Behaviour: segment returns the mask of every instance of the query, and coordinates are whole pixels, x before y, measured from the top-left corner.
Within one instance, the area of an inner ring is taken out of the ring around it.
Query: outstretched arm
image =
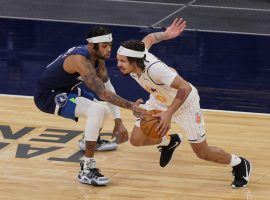
[[[96,71],[94,67],[91,62],[82,56],[73,56],[73,61],[72,63],[75,68],[76,66],[76,71],[80,74],[83,80],[87,87],[88,87],[98,95],[100,99],[115,105],[121,107],[131,110],[136,114],[140,116],[144,111],[143,109],[139,108],[139,106],[134,103],[124,99],[112,92],[105,88],[103,81],[97,76]]]
[[[184,21],[181,17],[180,19],[176,18],[170,26],[166,28],[166,31],[162,32],[157,32],[149,34],[141,41],[144,42],[146,48],[149,50],[153,44],[158,43],[164,40],[168,40],[179,36],[182,33],[186,26],[186,21]]]

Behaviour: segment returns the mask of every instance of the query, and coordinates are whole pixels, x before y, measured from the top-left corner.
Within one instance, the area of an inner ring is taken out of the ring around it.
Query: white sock
[[[166,135],[162,137],[162,139],[161,143],[158,144],[158,146],[168,146],[168,145],[170,142],[171,137],[168,135]]]
[[[241,163],[241,159],[238,157],[232,154],[231,155],[231,160],[230,165],[233,167]]]
[[[88,167],[88,168],[92,169],[95,168],[96,162],[94,158],[92,158],[84,157],[84,169]]]

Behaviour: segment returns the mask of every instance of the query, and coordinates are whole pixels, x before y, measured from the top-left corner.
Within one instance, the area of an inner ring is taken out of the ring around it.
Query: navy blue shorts
[[[58,90],[43,90],[37,89],[34,96],[34,101],[37,107],[42,111],[46,113],[55,114],[57,114],[65,118],[73,119],[73,120],[77,121],[78,119],[75,115],[75,110],[76,106],[75,99],[79,96],[85,97],[86,98],[90,100],[94,100],[95,98],[95,94],[78,87],[68,93],[64,91]]]

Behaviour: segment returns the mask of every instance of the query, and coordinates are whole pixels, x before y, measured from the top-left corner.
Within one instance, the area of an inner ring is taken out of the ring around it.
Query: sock
[[[231,160],[230,165],[233,167],[241,163],[241,159],[238,157],[232,154],[231,155]]]
[[[170,142],[171,137],[169,136],[171,135],[166,135],[162,137],[162,139],[161,143],[158,144],[158,146],[168,146]]]
[[[96,162],[94,158],[92,158],[84,157],[84,170],[86,168],[90,168],[91,169],[95,168]]]

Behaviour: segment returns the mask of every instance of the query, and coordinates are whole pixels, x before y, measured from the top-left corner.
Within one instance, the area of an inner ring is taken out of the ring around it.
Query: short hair
[[[137,51],[144,52],[145,50],[145,44],[142,42],[138,40],[128,40],[130,41],[125,41],[121,43],[121,46],[125,47],[125,48]],[[144,71],[145,69],[145,65],[144,63],[146,56],[145,54],[143,58],[129,57],[128,55],[127,58],[130,63],[134,63],[135,62],[138,66],[139,67]]]
[[[112,33],[110,29],[106,27],[102,26],[95,26],[97,27],[93,27],[89,32],[87,36],[87,38],[89,38],[105,35],[110,34]],[[95,43],[93,48],[96,50],[98,50],[98,44]]]

